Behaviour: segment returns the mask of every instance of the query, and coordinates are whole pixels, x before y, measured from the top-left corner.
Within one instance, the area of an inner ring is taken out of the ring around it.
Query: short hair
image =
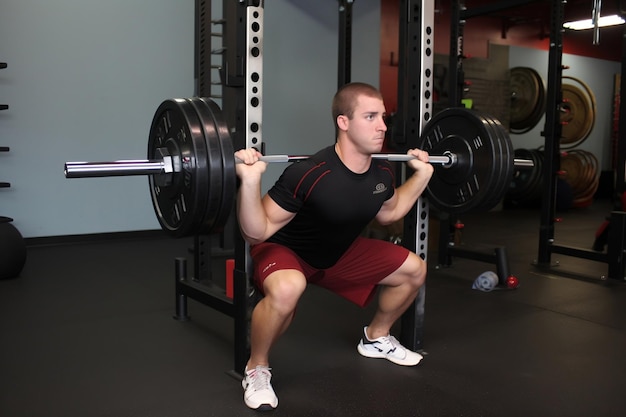
[[[354,114],[354,110],[357,104],[357,100],[360,96],[364,96],[383,99],[381,92],[376,88],[370,84],[359,82],[347,83],[339,89],[335,95],[332,102],[332,114],[335,124],[339,115],[345,115],[351,120]]]

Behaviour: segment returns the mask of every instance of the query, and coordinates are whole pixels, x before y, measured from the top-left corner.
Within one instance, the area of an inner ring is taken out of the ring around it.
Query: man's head
[[[381,93],[373,86],[363,83],[352,83],[344,86],[337,93],[333,101],[333,110],[337,131],[337,140],[362,154],[370,154],[380,152],[383,146],[387,128],[385,122],[385,107]]]
[[[354,115],[354,110],[357,104],[359,97],[363,96],[377,98],[383,100],[382,94],[374,87],[368,84],[359,82],[355,82],[344,85],[338,90],[333,99],[332,106],[332,114],[335,125],[337,122],[337,117],[341,115],[347,116],[350,120]]]

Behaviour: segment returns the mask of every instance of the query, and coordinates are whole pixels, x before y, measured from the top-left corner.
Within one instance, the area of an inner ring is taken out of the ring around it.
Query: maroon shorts
[[[291,250],[285,246],[273,243],[262,243],[251,247],[251,254],[254,264],[254,282],[262,292],[264,279],[276,270],[293,269],[301,271],[305,276],[308,282],[327,289],[362,307],[368,304],[372,299],[375,293],[379,282],[397,270],[408,257],[409,252],[406,248],[381,240],[359,237],[333,267],[325,269],[318,269],[309,265]]]

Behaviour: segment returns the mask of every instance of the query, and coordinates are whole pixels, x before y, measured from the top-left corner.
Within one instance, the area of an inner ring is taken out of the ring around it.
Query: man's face
[[[364,96],[360,96],[357,101],[357,104],[354,110],[352,119],[349,119],[347,133],[348,138],[353,142],[356,147],[369,154],[380,152],[383,145],[387,128],[384,120],[385,112],[385,107],[383,101],[379,98]]]

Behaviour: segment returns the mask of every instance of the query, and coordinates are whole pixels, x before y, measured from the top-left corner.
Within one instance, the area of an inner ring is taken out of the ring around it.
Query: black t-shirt
[[[353,173],[341,161],[335,151],[334,145],[323,149],[308,159],[288,166],[276,183],[267,193],[279,205],[286,210],[297,214],[289,223],[266,241],[282,244],[293,250],[310,265],[322,269],[334,265],[371,220],[375,217],[384,202],[393,196],[395,189],[395,180],[392,168],[388,161],[374,159],[368,171],[362,174]]]

